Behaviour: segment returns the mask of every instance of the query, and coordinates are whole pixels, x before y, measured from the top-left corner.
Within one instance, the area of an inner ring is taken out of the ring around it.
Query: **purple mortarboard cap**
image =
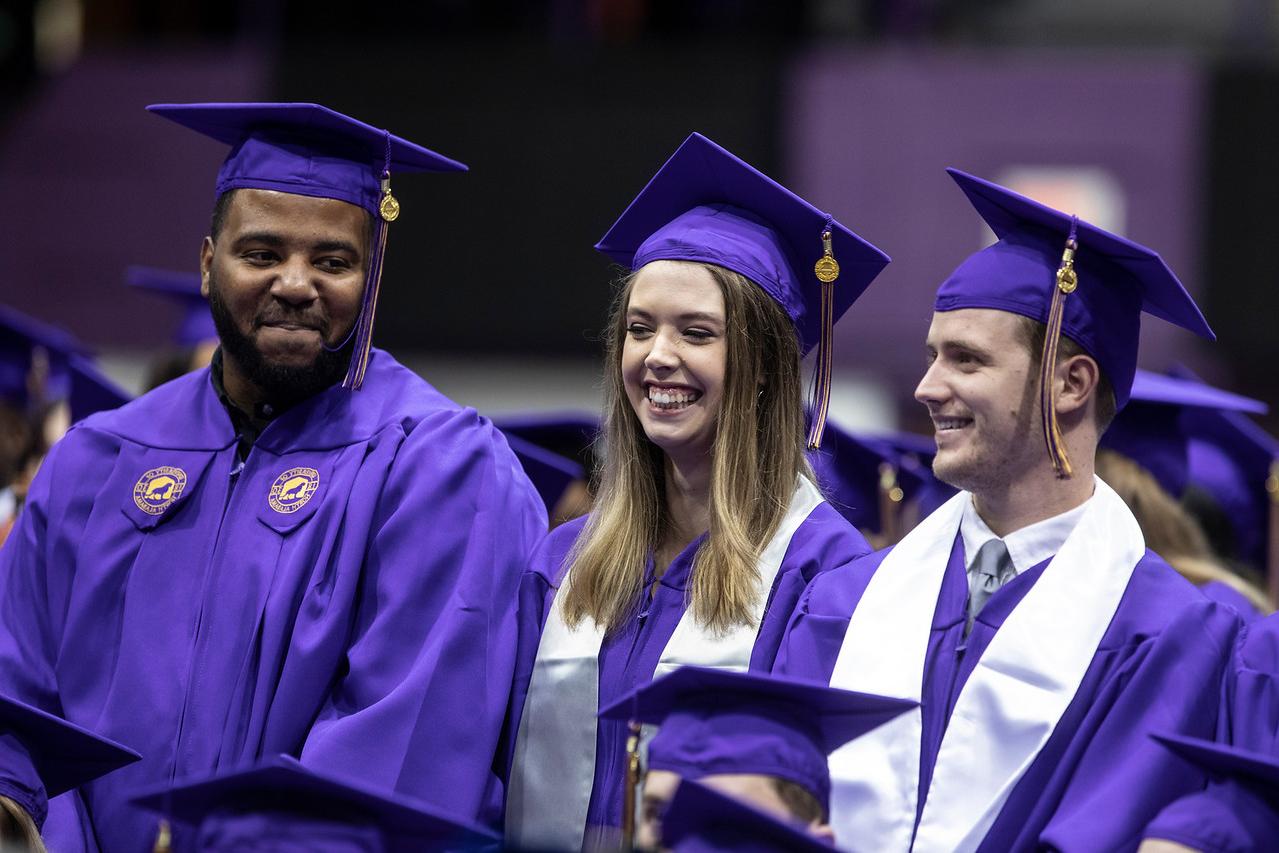
[[[71,354],[83,354],[87,351],[74,337],[64,330],[39,321],[13,309],[0,305],[0,400],[15,408],[24,409],[33,404],[39,404],[65,399],[70,389],[69,358]],[[38,368],[43,375],[43,386],[37,390],[31,387],[33,371]],[[36,399],[31,396],[34,390]]]
[[[199,274],[168,270],[145,266],[132,265],[126,269],[126,280],[129,285],[159,294],[169,299],[180,307],[182,314],[180,322],[174,336],[174,343],[180,346],[193,346],[202,342],[217,339],[217,333],[208,303],[201,293],[201,280]]]
[[[830,853],[835,849],[796,822],[787,822],[750,806],[743,802],[695,782],[686,780],[681,782],[662,816],[662,847],[681,853],[790,853]]]
[[[600,422],[598,416],[582,412],[565,411],[561,412],[510,414],[493,417],[493,422],[507,437],[514,436],[565,458],[576,461],[584,469],[591,464],[593,449],[600,435]]]
[[[543,501],[548,513],[552,513],[569,485],[585,478],[586,474],[582,467],[573,461],[544,449],[515,435],[507,433],[505,436],[510,447],[518,459],[525,473]]]
[[[216,195],[239,188],[274,190],[286,193],[341,200],[361,207],[379,218],[383,175],[388,163],[390,173],[464,171],[468,168],[463,164],[390,133],[320,105],[308,103],[197,103],[189,104],[152,104],[147,110],[232,147],[217,176]]]
[[[1118,408],[1127,404],[1136,366],[1141,312],[1149,313],[1210,340],[1216,338],[1193,300],[1157,252],[990,182],[955,169],[947,170],[997,237],[997,242],[967,258],[939,288],[933,310],[941,312],[967,308],[986,308],[1011,312],[1047,324],[1067,239],[1074,233],[1078,244],[1073,258],[1078,287],[1065,298],[1061,331],[1094,357],[1111,383]]]
[[[917,705],[912,701],[835,689],[819,683],[741,672],[695,667],[682,667],[639,688],[599,712],[600,717],[660,725],[648,748],[648,767],[678,773],[682,778],[695,779],[714,774],[745,773],[773,776],[792,781],[814,795],[825,809],[829,806],[830,782],[826,756],[838,747]]]
[[[1129,405],[1118,414],[1099,442],[1099,446],[1121,453],[1146,469],[1169,495],[1176,498],[1182,496],[1189,479],[1189,439],[1182,424],[1190,412],[1197,410],[1263,413],[1269,408],[1262,402],[1219,389],[1197,380],[1164,375],[1138,369],[1135,373]]]
[[[244,823],[299,842],[297,849],[327,850],[322,839],[301,831],[317,822],[363,830],[358,836],[364,846],[353,845],[351,833],[341,836],[347,846],[334,845],[332,849],[403,850],[475,849],[497,842],[498,836],[481,826],[446,815],[414,798],[312,770],[290,757],[281,755],[268,758],[253,767],[194,780],[183,780],[136,795],[133,804],[164,816],[179,824],[199,829],[197,848],[205,851],[237,849],[248,840],[243,833]]]
[[[465,171],[467,166],[400,137],[327,108],[310,103],[201,103],[193,104],[154,104],[147,110],[232,147],[218,172],[216,195],[237,189],[271,190],[298,195],[336,199],[368,210],[376,225],[360,316],[351,333],[355,340],[354,353],[343,387],[358,389],[362,384],[370,352],[373,322],[380,285],[388,224],[400,215],[400,205],[391,193],[390,178],[402,172],[436,172]]]
[[[1199,767],[1209,776],[1219,780],[1235,779],[1259,785],[1273,796],[1279,794],[1279,757],[1212,741],[1205,739],[1172,734],[1156,734],[1151,736],[1174,753]]]
[[[50,798],[56,796],[139,760],[141,756],[129,748],[95,734],[77,725],[20,701],[0,696],[0,734],[15,736],[28,753]]]
[[[889,262],[888,256],[822,211],[701,134],[692,133],[669,158],[595,247],[632,271],[656,260],[697,261],[727,268],[752,280],[783,308],[795,326],[804,354],[826,341],[818,357],[818,371],[829,373],[831,325],[848,309]],[[813,265],[825,258],[824,234],[830,238],[828,255],[838,262],[837,281],[822,283]],[[814,404],[824,421],[826,402],[819,398]]]
[[[936,479],[931,470],[931,460],[935,453],[935,446],[931,439],[907,433],[891,433],[879,435],[854,434],[828,421],[826,437],[820,450],[810,452],[809,458],[823,491],[836,509],[855,526],[861,529],[882,532],[884,527],[881,513],[884,491],[893,504],[914,501],[937,489],[954,492]]]

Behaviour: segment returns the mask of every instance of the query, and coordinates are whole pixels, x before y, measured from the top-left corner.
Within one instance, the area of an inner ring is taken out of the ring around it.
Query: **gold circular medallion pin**
[[[839,263],[831,256],[827,255],[819,259],[816,263],[814,268],[815,274],[819,281],[826,283],[834,282],[838,277],[840,272]]]
[[[379,209],[380,214],[383,219],[388,222],[396,220],[400,213],[400,204],[390,192],[386,192],[383,196],[380,202]]]

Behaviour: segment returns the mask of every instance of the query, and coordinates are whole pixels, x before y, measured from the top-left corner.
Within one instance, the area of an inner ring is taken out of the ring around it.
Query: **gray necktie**
[[[992,595],[1004,584],[1015,577],[1017,573],[1006,546],[1002,540],[996,538],[988,541],[980,549],[968,572],[969,591],[968,614],[965,636],[971,631],[975,619]]]

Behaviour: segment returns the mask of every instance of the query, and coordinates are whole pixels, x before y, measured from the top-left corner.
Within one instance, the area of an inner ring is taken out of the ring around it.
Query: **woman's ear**
[[[808,827],[810,833],[815,837],[832,845],[833,846],[835,842],[835,833],[830,825],[819,820],[814,820]]]

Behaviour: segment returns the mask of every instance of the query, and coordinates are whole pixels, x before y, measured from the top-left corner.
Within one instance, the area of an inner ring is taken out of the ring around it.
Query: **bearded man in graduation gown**
[[[963,262],[939,289],[926,344],[930,364],[915,393],[935,423],[937,477],[963,490],[918,525],[900,543],[815,579],[803,595],[783,640],[775,669],[787,675],[825,680],[836,687],[915,699],[921,706],[832,754],[832,823],[839,845],[852,850],[1134,850],[1160,808],[1204,784],[1204,778],[1147,737],[1152,730],[1210,737],[1215,727],[1220,684],[1240,622],[1229,609],[1209,601],[1145,546],[1138,524],[1118,496],[1092,473],[1096,444],[1111,417],[1127,400],[1135,369],[1140,312],[1148,312],[1209,338],[1213,333],[1171,270],[1150,250],[974,176],[951,170],[951,174],[999,239]]]
[[[473,411],[454,404],[370,342],[383,253],[399,207],[389,183],[399,172],[463,170],[460,163],[320,106],[299,104],[151,106],[153,112],[233,146],[219,173],[213,226],[201,249],[202,289],[210,302],[222,344],[212,366],[172,381],[116,411],[85,420],[54,448],[31,490],[26,512],[0,556],[0,692],[83,724],[142,753],[143,761],[80,790],[80,799],[53,816],[45,836],[62,851],[89,843],[111,851],[150,850],[157,820],[127,803],[131,791],[246,764],[262,756],[287,753],[308,766],[419,799],[462,819],[475,818],[485,800],[514,664],[513,598],[527,551],[546,527],[544,511],[500,433]],[[19,741],[0,749],[0,793],[39,821],[46,815],[44,787]]]

